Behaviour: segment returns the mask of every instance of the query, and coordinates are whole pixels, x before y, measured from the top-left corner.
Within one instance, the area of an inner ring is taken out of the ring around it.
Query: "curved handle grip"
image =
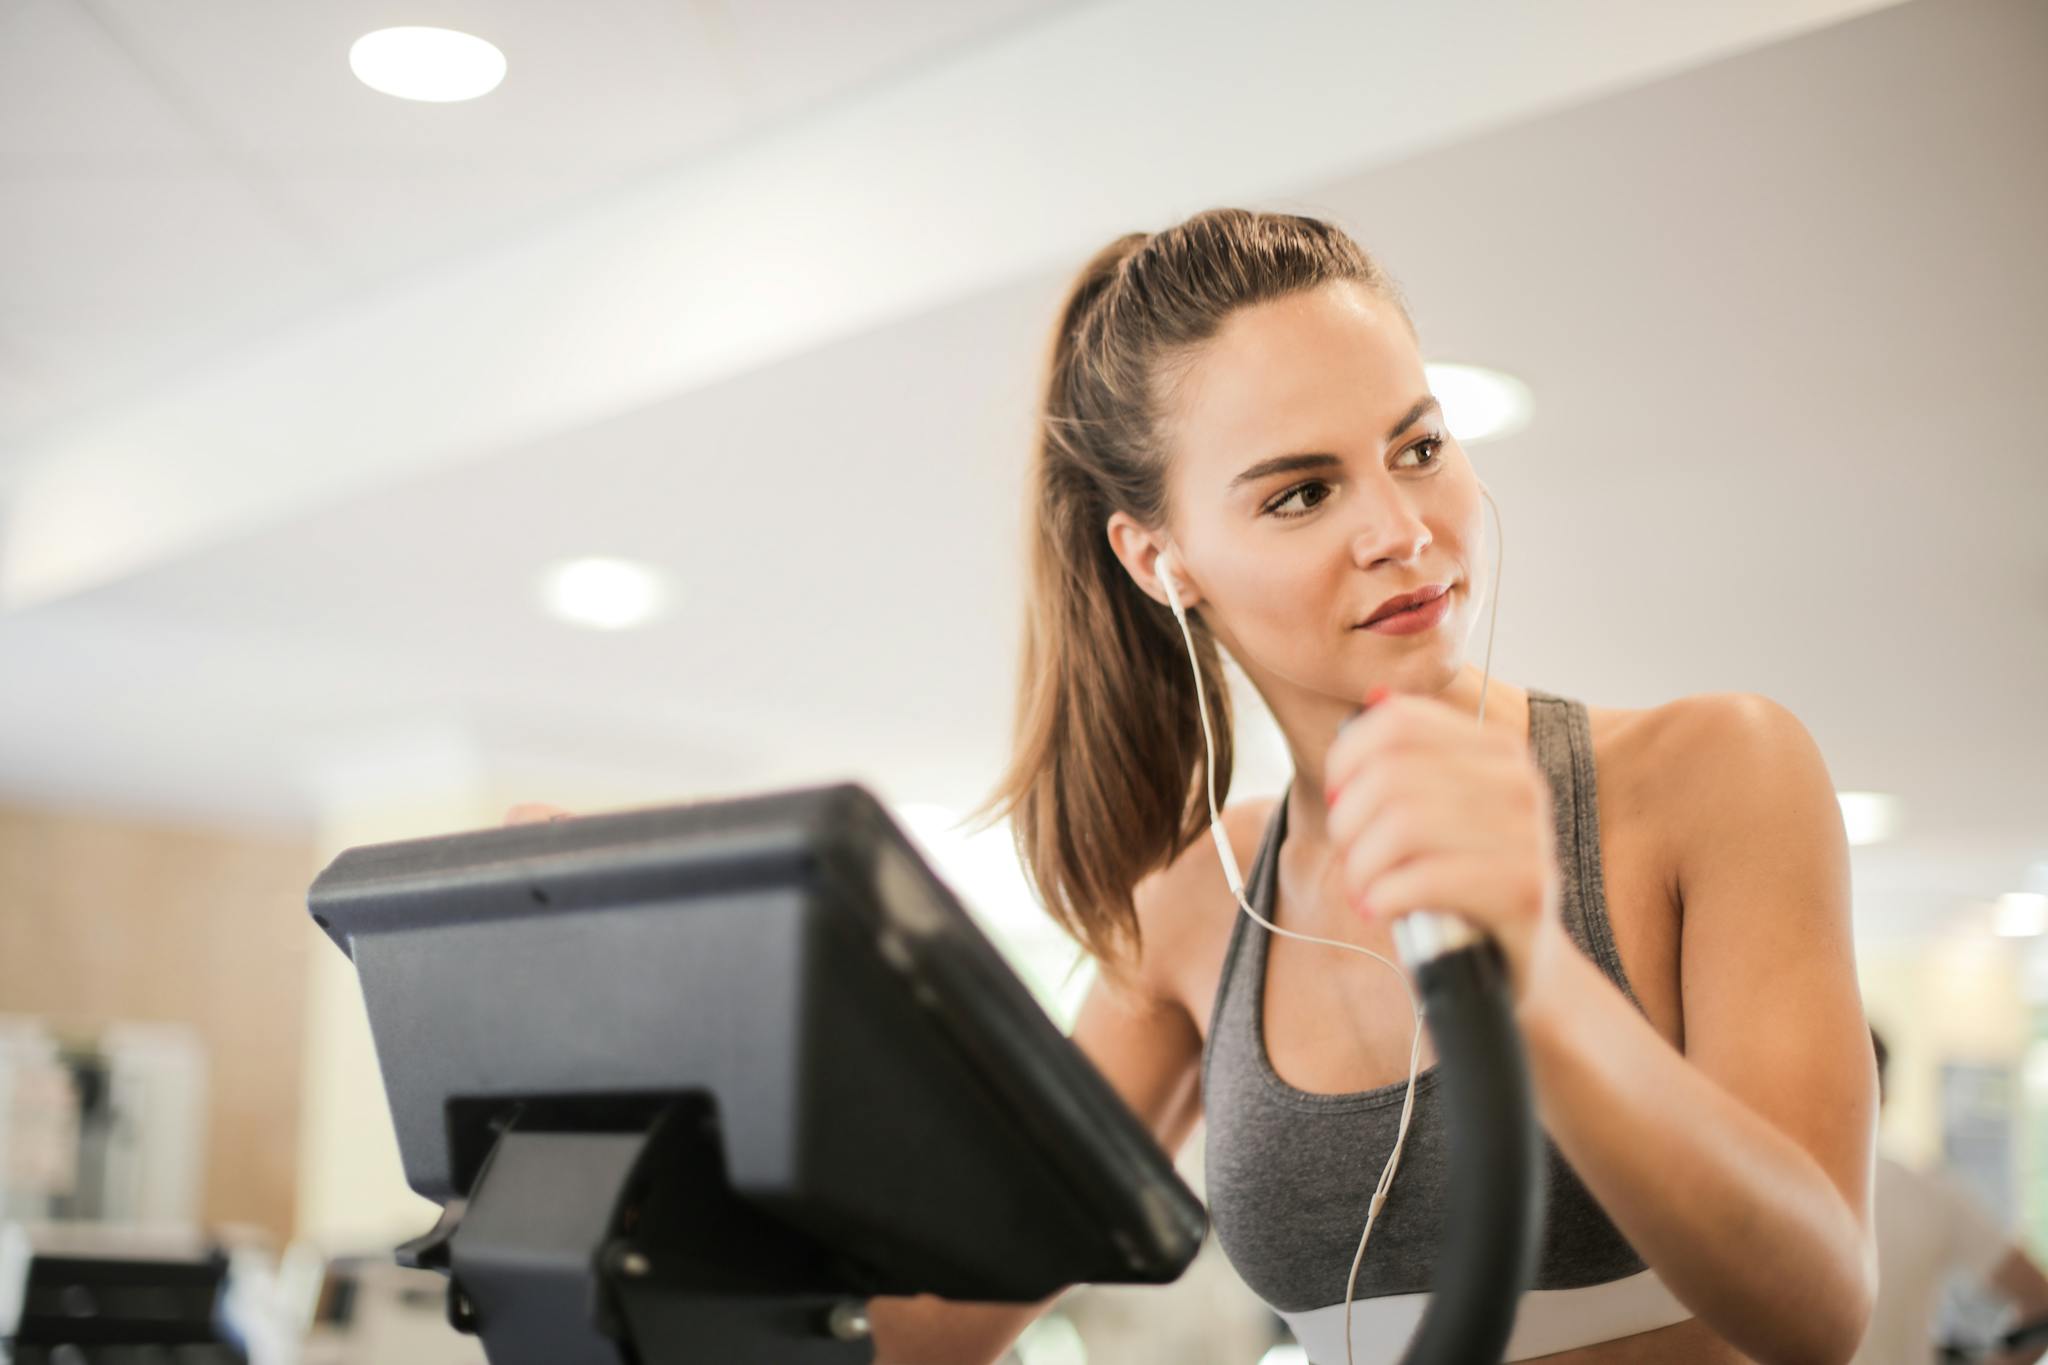
[[[1403,1358],[1404,1365],[1446,1365],[1502,1360],[1520,1297],[1535,1275],[1543,1210],[1543,1152],[1525,1056],[1500,951],[1490,938],[1460,917],[1421,911],[1396,921],[1393,930],[1400,955],[1414,975],[1437,1054],[1450,1136],[1450,1172],[1445,1236],[1424,1317]]]

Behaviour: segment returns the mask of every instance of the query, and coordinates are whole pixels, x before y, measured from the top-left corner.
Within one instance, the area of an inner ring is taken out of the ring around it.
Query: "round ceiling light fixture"
[[[590,557],[563,562],[550,567],[542,576],[540,591],[543,606],[554,616],[569,623],[593,629],[620,630],[643,626],[662,611],[667,595],[661,573],[646,565],[616,558]]]
[[[1451,434],[1462,444],[1487,440],[1519,431],[1528,425],[1533,413],[1533,397],[1527,385],[1512,376],[1480,366],[1445,362],[1425,364],[1426,377],[1431,391],[1439,401]]]
[[[349,50],[349,64],[355,75],[371,88],[396,97],[425,102],[456,102],[475,98],[495,90],[506,74],[507,62],[499,48],[475,35],[434,27],[401,26],[372,31],[357,39]]]

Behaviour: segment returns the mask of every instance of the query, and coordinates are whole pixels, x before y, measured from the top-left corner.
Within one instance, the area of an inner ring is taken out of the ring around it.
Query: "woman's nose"
[[[1420,515],[1401,498],[1395,497],[1382,500],[1365,515],[1368,523],[1357,532],[1353,545],[1355,562],[1361,567],[1369,567],[1384,560],[1405,561],[1416,559],[1429,545],[1433,537]]]

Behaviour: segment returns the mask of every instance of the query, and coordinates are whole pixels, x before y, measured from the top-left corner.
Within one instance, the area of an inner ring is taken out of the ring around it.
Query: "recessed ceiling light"
[[[1849,791],[1837,793],[1848,841],[1851,846],[1868,845],[1888,840],[1897,833],[1900,823],[1900,801],[1895,797],[1885,793]]]
[[[544,607],[560,619],[584,627],[612,630],[631,628],[645,624],[660,612],[667,596],[660,573],[646,565],[620,559],[593,557],[564,562],[551,567],[542,577],[541,594]]]
[[[1478,366],[1450,363],[1431,363],[1424,366],[1431,392],[1439,399],[1450,432],[1460,443],[1471,443],[1513,433],[1527,426],[1533,413],[1533,397],[1527,385],[1509,375]]]
[[[502,52],[491,43],[473,35],[443,28],[410,26],[381,29],[361,36],[349,49],[350,68],[367,85],[382,93],[417,101],[454,102],[476,98],[496,88],[506,74],[507,62]]]
[[[2048,929],[2048,894],[2020,892],[2002,895],[1996,904],[1995,915],[1995,931],[2001,937],[2029,937],[2038,936]]]

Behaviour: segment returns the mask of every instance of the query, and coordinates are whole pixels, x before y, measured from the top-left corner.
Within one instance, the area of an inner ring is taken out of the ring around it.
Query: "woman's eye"
[[[1430,459],[1413,467],[1424,468],[1438,463],[1441,457],[1442,438],[1432,436],[1424,439],[1409,447],[1405,453],[1428,451]]]
[[[1294,486],[1265,507],[1265,512],[1285,518],[1304,516],[1327,499],[1329,485],[1321,480],[1310,480]],[[1406,448],[1402,454],[1426,453],[1427,458],[1407,467],[1421,469],[1433,468],[1441,462],[1441,450],[1444,444],[1443,438],[1432,436],[1421,440]],[[1299,504],[1302,510],[1290,512],[1282,510],[1299,495],[1304,495],[1315,489],[1325,490],[1323,496]]]
[[[1320,480],[1310,480],[1293,487],[1267,506],[1266,511],[1283,518],[1302,516],[1326,499],[1327,494],[1311,503],[1303,502],[1303,511],[1291,512],[1280,511],[1284,506],[1298,495],[1313,489],[1327,489],[1328,485]]]

